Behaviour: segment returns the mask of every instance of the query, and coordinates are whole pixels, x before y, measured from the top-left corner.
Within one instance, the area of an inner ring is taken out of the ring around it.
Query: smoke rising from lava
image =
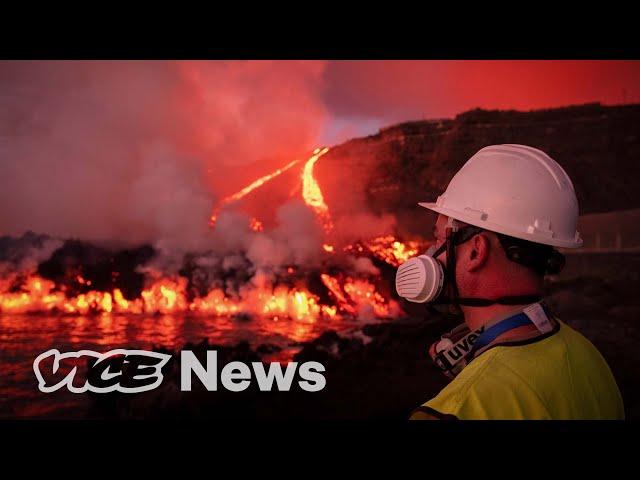
[[[334,228],[331,210],[314,175],[314,165],[329,148],[318,148],[308,158],[325,114],[319,88],[324,62],[1,62],[0,96],[0,234],[18,235],[30,229],[60,238],[76,238],[115,247],[153,244],[151,257],[147,247],[115,258],[105,249],[81,246],[81,242],[66,242],[52,262],[41,262],[54,246],[26,252],[20,266],[11,261],[0,281],[0,311],[19,313],[47,312],[76,313],[155,313],[190,312],[221,315],[242,313],[303,319],[331,318],[344,314],[365,318],[397,316],[397,303],[380,292],[381,271],[366,254],[393,266],[400,251],[393,236],[383,238],[384,247],[345,246],[344,241],[389,233],[391,222],[368,214],[361,202],[349,202],[348,219],[336,218],[339,231]],[[246,214],[252,205],[266,216]]]
[[[0,234],[18,235],[30,230],[59,237],[133,244],[147,242],[163,249],[205,247],[211,239],[207,221],[215,202],[259,173],[275,168],[311,149],[325,114],[319,91],[324,62],[188,62],[148,61],[88,62],[0,62]]]

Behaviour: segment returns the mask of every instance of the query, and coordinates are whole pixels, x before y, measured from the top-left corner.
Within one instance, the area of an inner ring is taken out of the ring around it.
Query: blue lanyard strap
[[[484,331],[476,340],[471,350],[468,355],[471,359],[477,351],[493,342],[497,337],[504,333],[513,329],[533,323],[525,313],[521,312],[501,321]]]

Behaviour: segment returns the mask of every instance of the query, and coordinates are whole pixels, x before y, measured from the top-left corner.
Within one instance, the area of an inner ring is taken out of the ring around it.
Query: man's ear
[[[468,259],[466,267],[468,271],[472,272],[478,270],[484,266],[488,260],[491,250],[492,245],[487,235],[481,233],[474,236],[469,242]]]

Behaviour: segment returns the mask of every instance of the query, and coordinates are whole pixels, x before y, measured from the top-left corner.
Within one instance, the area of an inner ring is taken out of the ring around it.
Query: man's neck
[[[528,305],[503,305],[497,304],[487,307],[463,307],[463,311],[465,315],[465,321],[467,325],[471,330],[475,330],[484,325],[492,324],[520,311]],[[505,332],[494,339],[491,343],[493,344],[503,342],[526,340],[537,337],[541,331],[533,324],[524,325]],[[553,324],[556,321],[552,320]]]
[[[462,306],[465,322],[469,328],[473,331],[484,325],[491,323],[495,320],[501,318],[506,318],[509,314],[514,313],[514,314],[526,307],[528,305],[509,305],[495,304],[490,306],[480,307],[474,307]]]

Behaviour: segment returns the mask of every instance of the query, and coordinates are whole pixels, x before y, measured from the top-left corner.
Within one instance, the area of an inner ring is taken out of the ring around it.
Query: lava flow
[[[0,313],[39,313],[44,312],[68,314],[107,313],[146,314],[165,314],[188,313],[217,316],[245,314],[272,317],[287,317],[295,319],[312,321],[324,316],[333,317],[340,313],[355,314],[370,307],[377,316],[386,317],[397,315],[398,311],[396,302],[390,302],[377,292],[374,285],[365,280],[355,279],[340,280],[322,273],[322,280],[334,297],[334,305],[322,305],[318,296],[303,288],[281,286],[250,289],[242,295],[236,298],[229,296],[221,289],[213,289],[204,296],[188,299],[187,279],[182,277],[160,279],[143,290],[139,298],[126,299],[120,289],[109,291],[90,291],[69,298],[51,281],[34,274],[24,279],[17,291],[3,291],[0,295]]]
[[[333,226],[328,207],[324,200],[322,192],[313,174],[314,166],[321,156],[327,153],[330,149],[326,148],[314,150],[313,155],[305,164],[301,177],[302,181],[302,195],[305,203],[313,209],[322,221],[325,232],[329,233],[333,228]]]
[[[245,187],[238,192],[223,199],[212,214],[210,220],[211,226],[215,226],[217,218],[222,208],[230,204],[238,201],[250,193],[291,168],[299,162],[295,160],[281,168],[256,180],[246,187]]]
[[[300,174],[302,200],[314,212],[324,231],[324,241],[320,254],[324,260],[320,266],[291,265],[282,273],[274,273],[264,282],[247,281],[238,288],[216,287],[204,291],[194,288],[191,277],[179,275],[165,276],[158,274],[146,279],[144,288],[131,298],[127,298],[120,287],[91,289],[95,285],[81,274],[68,274],[69,280],[59,284],[36,273],[13,273],[0,279],[0,313],[109,314],[185,314],[215,316],[258,316],[278,319],[283,317],[310,323],[325,317],[362,316],[369,318],[393,318],[402,313],[397,302],[391,298],[389,290],[390,278],[383,278],[381,268],[388,273],[395,271],[395,267],[420,251],[425,246],[418,242],[402,242],[392,235],[385,235],[344,246],[335,245],[330,238],[334,227],[329,208],[314,174],[314,167],[320,158],[328,152],[328,148],[317,148],[305,163]],[[275,171],[256,180],[238,192],[223,199],[211,215],[212,228],[222,208],[240,200],[256,189],[298,164],[296,160]],[[258,218],[251,218],[249,225],[253,235],[265,235],[264,226]],[[358,270],[347,267],[362,257],[367,268]],[[111,276],[116,279],[119,275],[112,272]]]

